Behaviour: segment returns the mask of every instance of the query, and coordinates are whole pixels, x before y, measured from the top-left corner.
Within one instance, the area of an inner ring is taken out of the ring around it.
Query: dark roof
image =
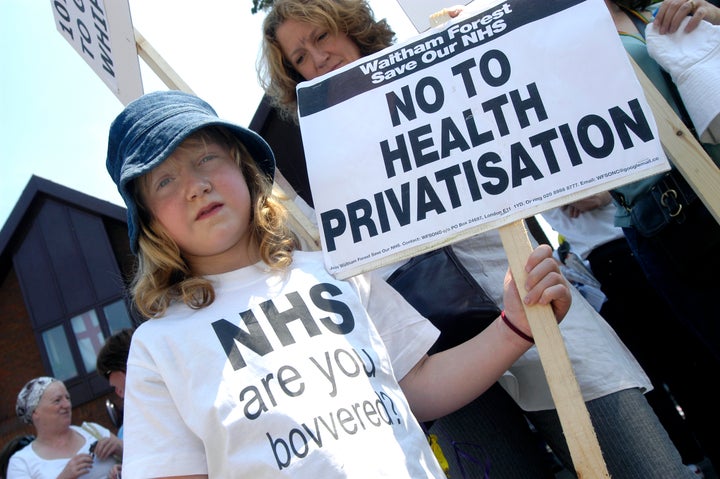
[[[18,242],[22,240],[37,205],[41,204],[43,199],[50,198],[83,210],[126,223],[126,209],[122,207],[61,185],[40,177],[33,175],[28,182],[20,197],[5,223],[0,231],[0,280],[5,277],[12,261],[12,253]]]

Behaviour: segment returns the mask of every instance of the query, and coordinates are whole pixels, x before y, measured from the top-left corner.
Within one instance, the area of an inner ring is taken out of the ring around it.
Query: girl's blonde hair
[[[170,237],[165,230],[152,216],[145,205],[140,192],[141,177],[133,181],[133,197],[138,207],[140,230],[138,241],[138,257],[137,268],[131,286],[133,300],[139,312],[147,318],[162,316],[172,301],[181,301],[190,308],[198,309],[211,305],[215,298],[215,292],[210,281],[201,276],[193,275],[178,246]],[[243,174],[249,189],[252,207],[250,230],[251,241],[259,246],[261,258],[271,269],[284,269],[292,263],[292,252],[296,246],[295,237],[287,226],[287,210],[272,193],[272,179],[263,174],[242,143],[224,127],[214,126],[202,129],[190,135],[179,148],[190,142],[206,144],[211,142],[226,146]]]
[[[282,117],[297,122],[297,106],[296,85],[305,80],[284,57],[276,37],[277,29],[287,20],[295,20],[308,23],[326,29],[333,34],[344,33],[358,46],[361,56],[366,56],[390,46],[394,40],[395,34],[384,19],[376,21],[372,10],[366,0],[275,0],[263,23],[263,38],[260,57],[257,66],[259,80],[271,102],[279,111]]]

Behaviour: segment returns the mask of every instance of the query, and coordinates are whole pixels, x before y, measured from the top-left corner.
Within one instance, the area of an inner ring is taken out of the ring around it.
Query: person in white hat
[[[121,441],[107,429],[98,424],[85,422],[80,426],[72,425],[72,405],[70,396],[64,383],[53,377],[41,376],[32,379],[25,384],[18,394],[16,404],[16,414],[24,423],[34,426],[36,438],[25,447],[14,453],[10,458],[7,470],[7,479],[21,479],[28,478],[47,479],[62,478],[107,479],[112,468],[123,451]]]

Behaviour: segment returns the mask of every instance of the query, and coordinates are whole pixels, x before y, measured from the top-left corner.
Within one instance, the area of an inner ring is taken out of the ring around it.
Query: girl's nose
[[[188,195],[189,199],[194,199],[208,193],[212,190],[212,185],[208,179],[200,176],[195,175],[189,180],[190,184],[188,188]]]

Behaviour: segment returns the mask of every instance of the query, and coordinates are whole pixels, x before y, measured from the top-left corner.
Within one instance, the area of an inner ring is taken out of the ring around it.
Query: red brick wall
[[[18,392],[27,381],[35,377],[47,374],[42,365],[40,353],[33,332],[29,315],[26,309],[15,272],[11,269],[0,285],[0,385],[0,447],[18,434],[34,434],[33,428],[21,422],[15,413],[15,405]],[[115,432],[105,407],[105,397],[85,404],[73,410],[73,424],[81,425],[83,421],[96,422]],[[117,401],[116,397],[110,399]]]

